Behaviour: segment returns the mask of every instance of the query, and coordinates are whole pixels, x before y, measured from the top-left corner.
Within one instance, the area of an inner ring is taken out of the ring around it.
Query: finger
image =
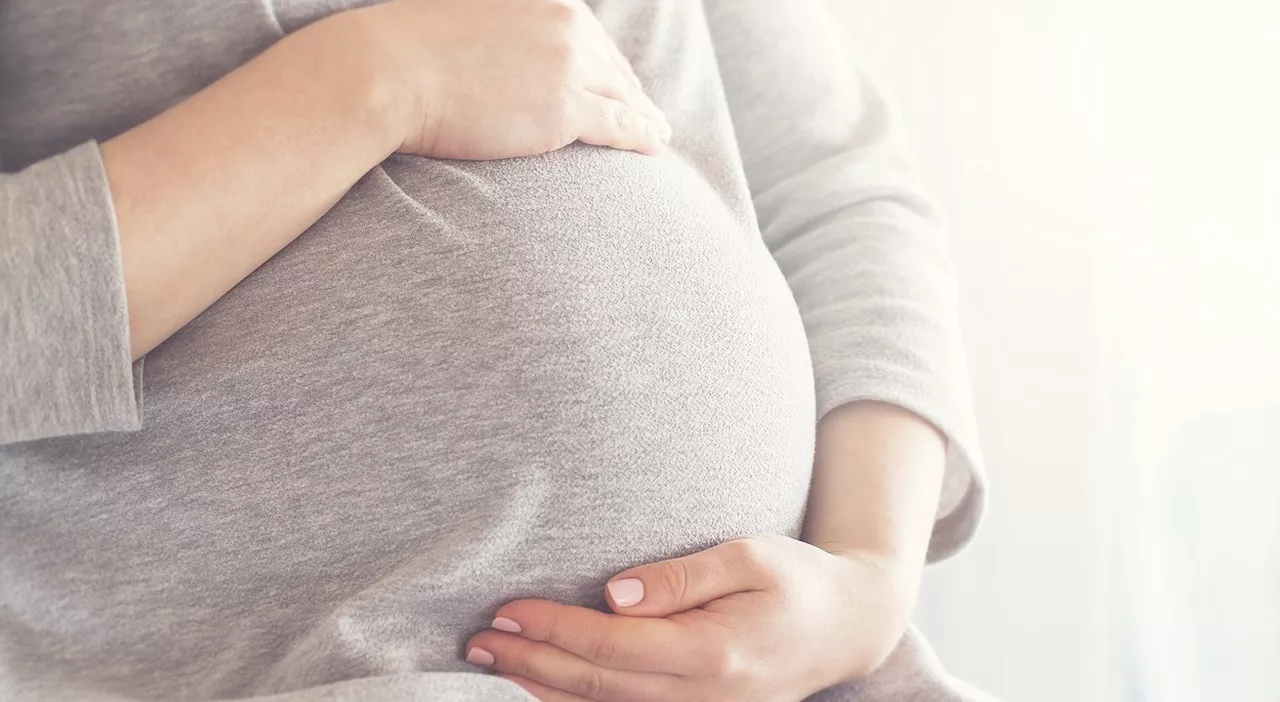
[[[621,101],[644,113],[655,117],[665,124],[667,118],[644,90],[628,59],[621,53],[616,44],[592,15],[592,20],[596,22],[595,31],[589,33],[590,39],[587,45],[594,60],[587,63],[585,70],[586,79],[584,87],[589,91]]]
[[[649,617],[662,617],[696,608],[736,593],[767,589],[774,579],[771,574],[778,565],[767,540],[746,538],[730,541],[688,556],[631,568],[618,574],[606,584],[606,596],[611,608],[619,614]]]
[[[680,674],[692,674],[698,671],[707,652],[714,649],[713,642],[693,635],[686,626],[661,618],[647,619],[620,617],[585,608],[570,606],[544,600],[516,600],[500,607],[493,625],[495,629],[515,633],[528,640],[548,643],[601,666],[619,670]]]
[[[619,101],[665,125],[667,121],[662,111],[642,89],[637,80],[633,83],[627,61],[611,46],[603,46],[596,49],[596,58],[585,70],[584,88],[590,92]]]
[[[645,114],[621,101],[590,92],[583,92],[578,109],[578,140],[584,143],[653,154],[662,150],[670,136],[670,128],[650,115]]]
[[[665,114],[644,89],[630,62],[613,43],[609,42],[607,50],[616,68],[620,72],[630,88],[629,99],[625,101],[638,107],[643,111],[657,118],[664,126],[668,135],[665,141],[669,141],[671,128],[670,123]]]
[[[679,679],[675,677],[661,674],[614,670],[591,662],[548,643],[534,641],[512,634],[491,630],[475,635],[467,644],[467,661],[499,672],[529,679],[547,686],[591,699],[624,702],[672,699],[672,687]],[[484,651],[490,655],[477,654],[476,651]]]
[[[552,688],[532,680],[517,676],[504,674],[499,676],[514,683],[536,698],[541,702],[594,702],[587,698]]]

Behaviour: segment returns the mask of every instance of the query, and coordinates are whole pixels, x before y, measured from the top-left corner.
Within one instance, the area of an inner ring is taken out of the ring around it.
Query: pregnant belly
[[[164,693],[260,693],[391,671],[462,669],[456,647],[505,600],[533,595],[598,607],[602,582],[617,570],[755,532],[797,533],[807,492],[814,430],[812,379],[803,331],[789,291],[748,219],[734,214],[700,176],[674,156],[651,159],[583,147],[540,158],[494,164],[445,164],[403,158],[369,175],[319,224],[147,359],[147,428],[140,434],[50,444],[18,458],[29,470],[43,463],[60,477],[27,513],[26,532],[62,555],[32,553],[25,577],[44,576],[55,599],[71,571],[94,582],[96,595],[76,600],[79,651],[128,643],[141,652],[129,686],[151,674]],[[189,635],[166,645],[160,618],[121,633],[111,618],[139,611],[182,610]],[[112,529],[76,528],[43,516],[73,509]],[[222,642],[224,665],[206,661],[210,643]],[[128,574],[117,566],[125,561],[147,565]]]

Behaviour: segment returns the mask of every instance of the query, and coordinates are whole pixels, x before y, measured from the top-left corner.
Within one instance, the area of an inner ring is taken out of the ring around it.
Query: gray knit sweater
[[[117,230],[97,143],[157,114],[309,21],[351,5],[345,0],[0,0],[0,546],[0,699],[218,699],[283,694],[278,700],[529,700],[522,690],[463,664],[458,647],[504,601],[529,595],[598,606],[603,580],[624,567],[678,555],[756,531],[797,535],[809,485],[815,421],[840,403],[873,398],[906,407],[935,423],[950,438],[950,462],[930,555],[944,557],[969,538],[982,504],[982,483],[941,220],[923,196],[881,95],[848,64],[820,0],[599,0],[591,4],[675,128],[674,148],[657,158],[578,145],[539,157],[480,164],[395,156],[370,172],[320,221],[145,359],[131,365]],[[923,658],[900,665],[887,684],[941,690]],[[871,682],[831,699],[876,699]]]

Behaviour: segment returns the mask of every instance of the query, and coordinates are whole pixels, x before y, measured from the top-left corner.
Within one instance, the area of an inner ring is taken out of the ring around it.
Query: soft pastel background
[[[972,549],[927,575],[918,621],[954,672],[1013,702],[1280,701],[1280,4],[1258,0],[972,0],[963,3],[916,0],[827,0],[848,31],[853,49],[866,59],[902,108],[928,186],[948,210],[961,282],[961,304],[992,488],[990,516]]]

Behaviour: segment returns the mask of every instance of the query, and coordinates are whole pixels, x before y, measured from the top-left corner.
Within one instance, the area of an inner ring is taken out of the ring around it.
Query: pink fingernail
[[[473,647],[468,652],[466,656],[466,661],[471,664],[481,666],[492,666],[495,662],[495,658],[493,654],[483,648]]]
[[[615,604],[621,607],[629,607],[641,602],[644,596],[644,587],[641,580],[634,578],[626,578],[607,583],[607,589]]]
[[[491,624],[492,628],[502,631],[517,634],[522,632],[522,627],[514,620],[504,617],[499,616],[494,619]]]

